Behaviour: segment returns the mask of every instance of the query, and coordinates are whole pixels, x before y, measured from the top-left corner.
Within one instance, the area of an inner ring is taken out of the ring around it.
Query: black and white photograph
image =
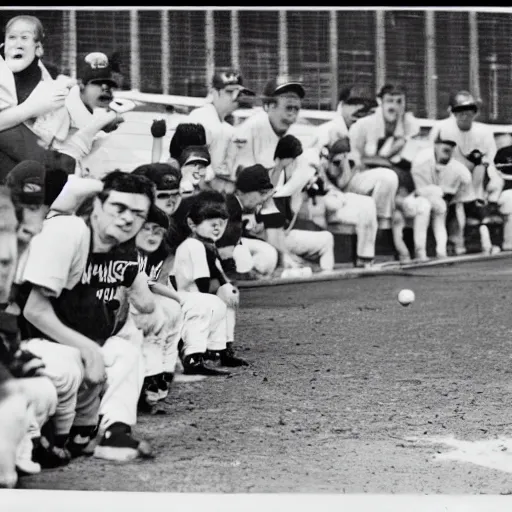
[[[512,509],[512,7],[140,7],[0,7],[0,489],[0,509],[5,510],[80,510],[142,510],[142,506],[191,510],[281,510],[494,511]]]

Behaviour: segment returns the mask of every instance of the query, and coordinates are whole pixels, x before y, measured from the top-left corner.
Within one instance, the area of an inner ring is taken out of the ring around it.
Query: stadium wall
[[[400,9],[383,11],[367,10],[307,11],[231,10],[74,10],[12,10],[1,8],[0,21],[2,27],[13,16],[24,13],[37,15],[46,28],[45,57],[69,73],[76,72],[76,58],[94,50],[119,55],[125,75],[123,89],[150,93],[200,97],[206,95],[209,75],[214,67],[234,66],[239,68],[252,88],[261,92],[267,79],[283,72],[304,80],[307,90],[305,108],[320,110],[332,109],[339,86],[357,81],[377,90],[385,81],[405,83],[408,87],[410,107],[419,118],[445,118],[449,95],[454,89],[468,89],[483,100],[481,121],[496,123],[509,123],[512,104],[512,16],[507,13],[408,10]]]

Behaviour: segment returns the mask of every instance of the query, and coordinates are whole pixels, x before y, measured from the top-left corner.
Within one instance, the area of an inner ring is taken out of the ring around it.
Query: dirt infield
[[[136,431],[152,442],[158,454],[156,459],[119,466],[92,459],[76,459],[67,468],[21,479],[22,488],[50,489],[189,492],[291,492],[512,494],[511,473],[462,462],[434,458],[449,449],[438,443],[410,442],[409,437],[424,439],[450,436],[467,441],[512,437],[511,330],[512,273],[506,271],[512,261],[506,260],[471,265],[461,272],[453,269],[424,269],[416,275],[381,276],[243,290],[238,332],[240,352],[253,363],[251,368],[238,370],[231,378],[213,378],[197,383],[177,384],[168,399],[168,417],[142,417]],[[405,309],[395,299],[401,288],[414,289],[417,302]]]

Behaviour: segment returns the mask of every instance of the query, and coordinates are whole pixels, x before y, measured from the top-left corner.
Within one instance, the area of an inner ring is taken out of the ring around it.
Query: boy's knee
[[[507,190],[503,192],[502,192],[499,199],[499,208],[500,212],[504,215],[512,215],[512,190]]]
[[[413,200],[415,201],[416,209],[416,214],[419,215],[426,215],[431,213],[432,207],[431,202],[427,199],[423,197],[417,197]]]

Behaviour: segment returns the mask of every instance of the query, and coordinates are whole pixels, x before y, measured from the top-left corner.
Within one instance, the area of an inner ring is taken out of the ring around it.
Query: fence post
[[[470,82],[469,84],[471,93],[477,98],[481,98],[480,83],[479,54],[478,25],[477,11],[468,12],[469,20],[469,68]]]
[[[77,75],[77,32],[76,15],[76,11],[70,9],[69,13],[68,24],[68,42],[68,61],[70,76],[76,79]]]
[[[237,70],[240,70],[240,45],[239,22],[238,10],[231,10],[231,27],[230,25],[231,32],[231,67]]]
[[[436,52],[435,16],[435,11],[425,11],[425,36],[426,58],[426,69],[425,92],[427,117],[434,119],[437,119],[437,83]]]
[[[206,10],[205,29],[206,57],[206,86],[209,91],[211,80],[213,76],[215,69],[215,39],[214,18],[214,14],[212,10]]]
[[[376,80],[376,89],[377,91],[386,83],[386,44],[385,21],[385,16],[386,12],[382,10],[377,10],[375,14],[375,23],[376,35],[375,39],[376,43],[375,50]]]
[[[162,93],[167,95],[170,94],[171,63],[170,37],[169,36],[169,12],[166,10],[161,10],[161,53],[162,51],[161,63]]]
[[[279,30],[278,34],[279,56],[278,71],[280,75],[284,76],[288,75],[289,71],[288,60],[288,42],[287,19],[287,12],[282,9],[279,13]]]
[[[130,85],[132,90],[136,91],[140,91],[141,86],[140,77],[140,55],[138,14],[137,10],[130,10]]]
[[[337,10],[331,10],[330,13],[329,37],[330,51],[330,64],[331,86],[331,109],[336,110],[338,102],[338,91],[339,87],[338,80],[339,73],[338,66],[338,41],[337,18]]]

